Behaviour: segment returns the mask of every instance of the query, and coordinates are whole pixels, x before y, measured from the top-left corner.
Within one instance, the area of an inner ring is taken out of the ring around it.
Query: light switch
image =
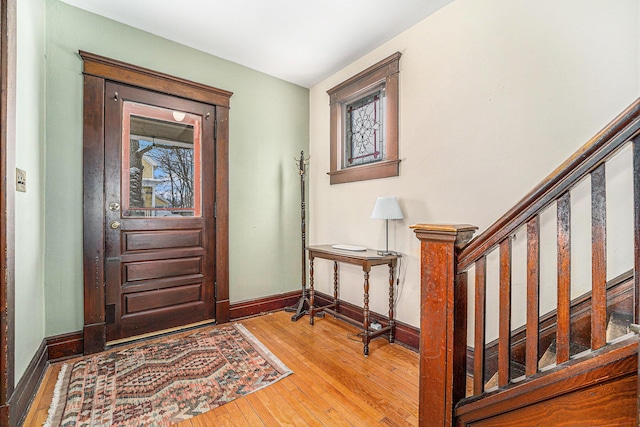
[[[16,168],[16,191],[25,192],[26,192],[26,171]]]

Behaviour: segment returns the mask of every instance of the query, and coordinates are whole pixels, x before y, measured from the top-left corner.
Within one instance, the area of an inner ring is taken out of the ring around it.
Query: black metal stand
[[[302,291],[302,295],[299,299],[297,304],[293,306],[284,308],[286,312],[295,312],[291,317],[291,321],[296,321],[305,315],[309,314],[309,308],[310,304],[308,296],[308,291],[309,290],[305,289]],[[319,312],[315,314],[320,314]]]
[[[305,315],[309,313],[310,302],[308,296],[309,292],[306,287],[306,260],[305,256],[306,244],[306,233],[305,210],[305,182],[306,166],[309,162],[309,158],[305,159],[303,150],[300,154],[300,159],[294,159],[298,164],[298,169],[300,177],[301,193],[301,260],[302,268],[301,287],[302,289],[301,296],[297,304],[293,306],[284,308],[286,312],[294,312],[291,318],[291,321],[296,321]],[[324,313],[316,313],[320,315]]]

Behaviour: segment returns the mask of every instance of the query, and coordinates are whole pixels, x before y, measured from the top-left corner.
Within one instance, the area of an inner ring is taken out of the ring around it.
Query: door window
[[[122,161],[122,189],[123,216],[134,217],[166,218],[201,217],[201,116],[192,114],[133,102],[125,101],[123,105]]]

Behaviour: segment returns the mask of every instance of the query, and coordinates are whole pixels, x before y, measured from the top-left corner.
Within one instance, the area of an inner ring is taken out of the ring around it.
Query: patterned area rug
[[[168,426],[208,411],[221,405],[270,385],[292,373],[285,365],[240,324],[197,330],[196,331],[94,355],[62,366],[45,427],[68,426]]]

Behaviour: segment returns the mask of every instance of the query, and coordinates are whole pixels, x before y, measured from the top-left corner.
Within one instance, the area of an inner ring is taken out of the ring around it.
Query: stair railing
[[[539,373],[541,316],[540,309],[540,214],[555,203],[557,212],[557,306],[554,316],[556,366],[566,362],[571,358],[571,213],[570,192],[587,176],[591,181],[592,281],[590,295],[590,348],[592,352],[606,346],[607,313],[606,162],[628,144],[632,145],[633,171],[634,271],[640,271],[640,98],[629,107],[545,179],[508,212],[476,238],[470,241],[476,227],[468,225],[440,225],[420,224],[412,226],[421,244],[421,297],[420,382],[419,413],[420,425],[454,425],[454,407],[464,398],[467,381],[467,292],[474,292],[474,337],[473,350],[473,385],[470,396],[479,396],[484,393],[486,380],[485,351],[487,255],[495,249],[499,250],[499,308],[497,349],[497,384],[500,389],[513,382],[510,372],[513,331],[511,322],[512,302],[512,238],[522,227],[526,228],[527,243],[526,278],[525,379]],[[633,278],[633,322],[639,323],[639,279],[637,273]],[[468,270],[475,269],[473,288],[468,289]]]

